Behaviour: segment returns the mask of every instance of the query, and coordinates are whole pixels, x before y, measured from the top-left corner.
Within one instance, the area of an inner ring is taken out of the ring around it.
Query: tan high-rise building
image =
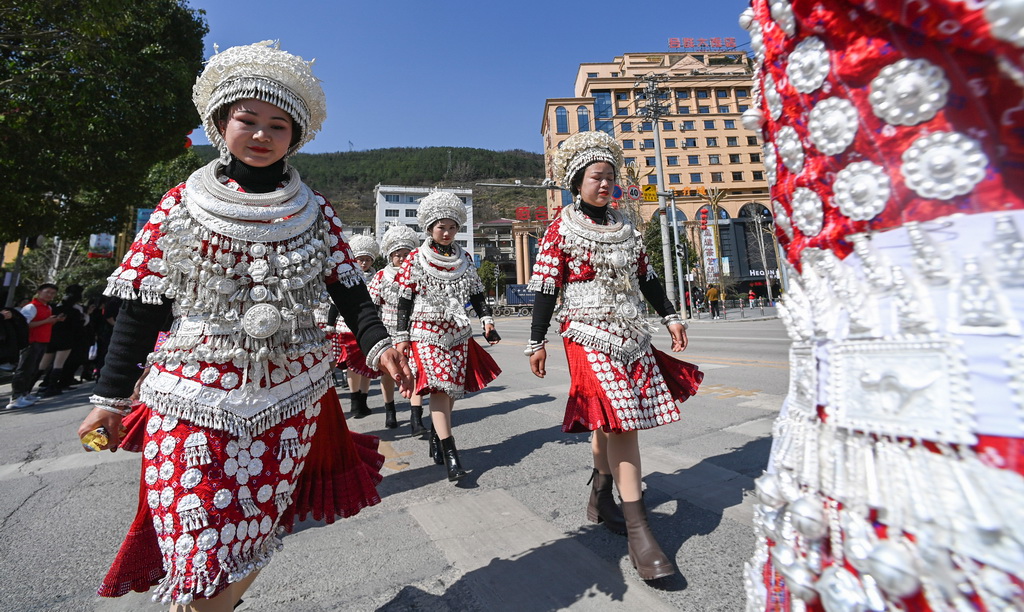
[[[774,247],[769,233],[765,249],[756,233],[755,217],[770,220],[763,215],[771,207],[760,135],[743,127],[741,113],[754,106],[751,61],[740,51],[690,51],[682,52],[627,53],[607,63],[581,63],[575,79],[574,97],[546,99],[542,126],[547,176],[559,182],[551,167],[554,153],[564,140],[578,131],[601,130],[615,137],[622,146],[627,168],[620,170],[621,184],[657,185],[655,138],[660,135],[661,161],[665,184],[657,186],[658,191],[676,193],[676,216],[680,229],[702,254],[701,270],[688,270],[705,283],[723,273],[730,276],[734,291],[765,293],[764,279],[777,277]],[[666,107],[659,121],[657,136],[653,121],[642,112],[648,103],[644,76],[659,75],[657,101]],[[572,200],[568,190],[551,190],[547,201],[551,216]],[[657,221],[658,204],[642,202],[633,206],[638,222]],[[715,210],[696,192],[720,188],[724,193]],[[704,209],[710,228],[702,231],[698,222]]]

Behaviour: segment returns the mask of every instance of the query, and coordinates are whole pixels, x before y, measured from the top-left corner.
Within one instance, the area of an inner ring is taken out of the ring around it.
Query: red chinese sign
[[[526,206],[521,206],[516,208],[516,220],[521,221],[529,221],[531,218],[537,221],[549,221],[548,209],[544,206],[539,206],[532,209]]]
[[[733,37],[719,37],[701,38],[683,37],[677,38],[673,37],[668,39],[668,45],[670,49],[699,49],[703,50],[716,49],[731,50],[736,47],[736,39]]]

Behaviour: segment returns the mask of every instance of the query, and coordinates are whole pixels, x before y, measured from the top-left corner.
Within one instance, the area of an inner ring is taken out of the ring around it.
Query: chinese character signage
[[[668,39],[668,45],[670,49],[697,50],[707,51],[712,50],[734,50],[736,46],[736,39],[733,37],[719,37],[701,38],[683,37],[677,38],[673,37]]]

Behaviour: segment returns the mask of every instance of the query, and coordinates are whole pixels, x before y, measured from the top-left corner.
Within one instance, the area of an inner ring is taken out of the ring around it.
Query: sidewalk
[[[733,322],[742,321],[760,321],[778,318],[778,308],[775,306],[764,306],[766,307],[743,308],[731,308],[722,310],[722,317],[716,320],[712,318],[710,312],[694,312],[692,317],[686,320],[691,324],[698,323],[709,323],[723,321],[729,321]]]

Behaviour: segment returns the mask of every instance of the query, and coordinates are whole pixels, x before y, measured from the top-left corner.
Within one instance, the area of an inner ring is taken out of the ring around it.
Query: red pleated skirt
[[[337,340],[340,344],[338,365],[346,368],[360,375],[372,379],[380,378],[381,373],[369,367],[366,361],[365,356],[358,344],[353,333],[349,331],[337,333]]]
[[[194,598],[211,598],[267,561],[280,546],[279,533],[292,530],[295,522],[309,517],[329,524],[381,501],[374,485],[380,482],[384,457],[377,452],[378,438],[348,431],[334,387],[316,403],[257,436],[236,436],[223,431],[200,428],[185,420],[161,415],[141,404],[124,420],[128,432],[120,448],[143,452],[139,505],[135,519],[98,593],[104,597],[118,597],[130,591],[146,591],[159,583],[156,593],[166,601],[185,603]]]
[[[501,373],[501,369],[494,360],[472,337],[468,340],[449,349],[437,345],[420,342],[412,342],[412,364],[416,381],[414,390],[415,394],[445,393],[455,399],[463,397],[466,392],[475,392],[483,389]]]
[[[695,365],[675,359],[651,346],[645,355],[629,364],[614,361],[608,354],[563,338],[571,379],[569,394],[562,430],[568,433],[582,433],[600,428],[607,432],[620,432],[651,428],[678,421],[680,416],[678,405],[696,393],[704,375]]]

